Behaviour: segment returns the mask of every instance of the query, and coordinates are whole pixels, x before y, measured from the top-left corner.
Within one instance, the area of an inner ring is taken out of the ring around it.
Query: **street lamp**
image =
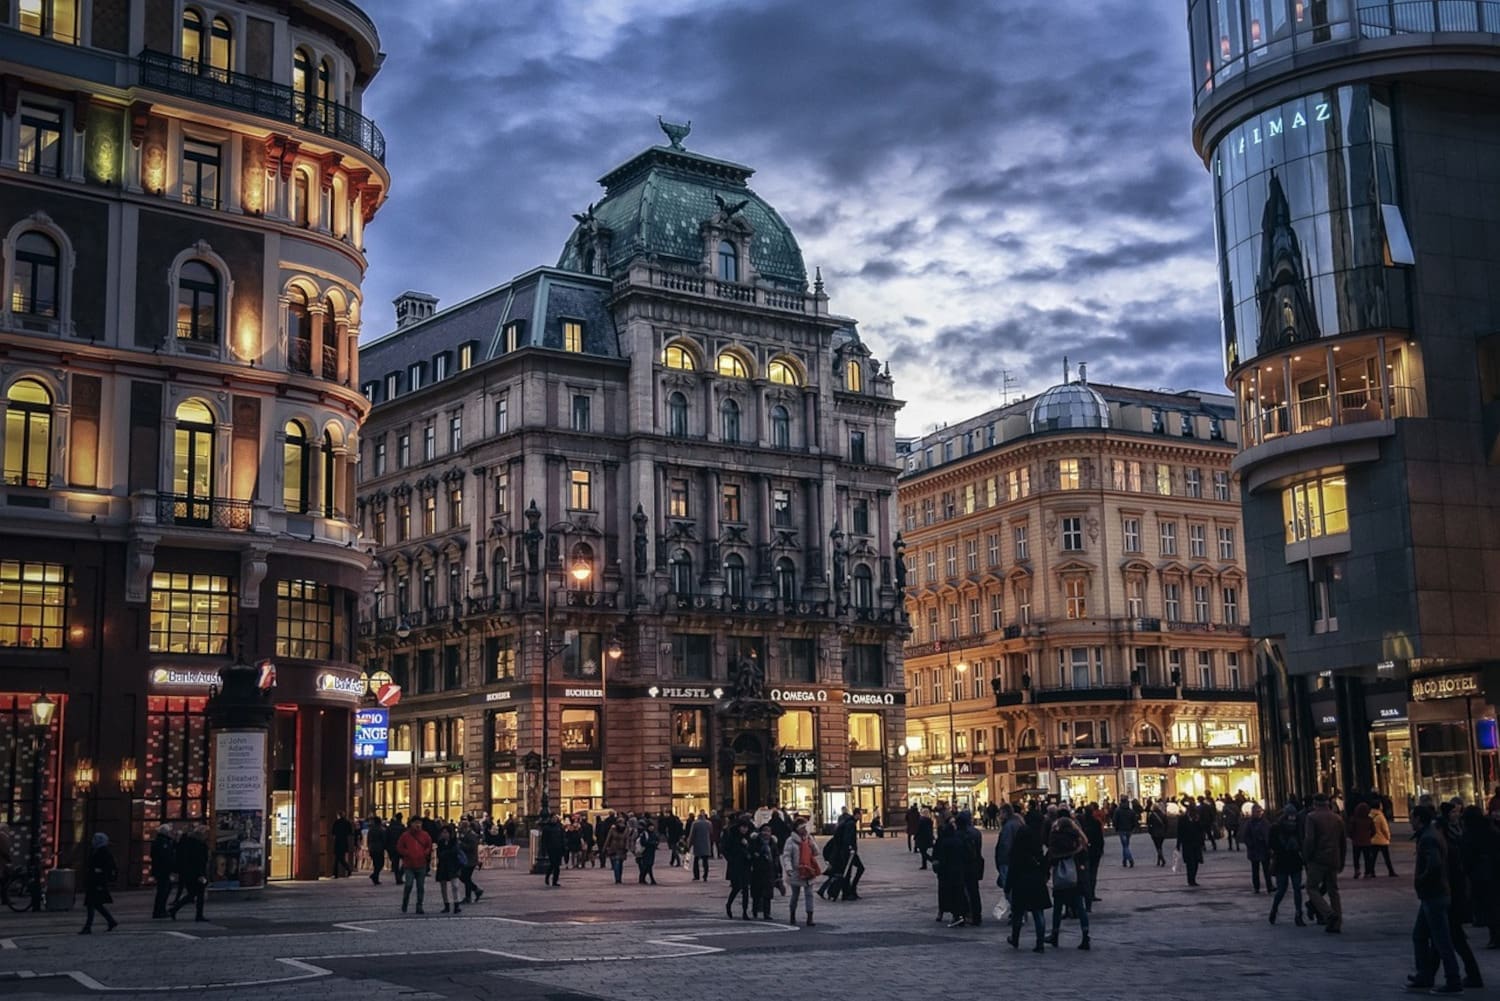
[[[44,777],[43,760],[46,748],[46,740],[56,709],[56,703],[43,692],[31,703],[32,730],[31,737],[32,763],[32,785],[29,857],[31,873],[31,897],[29,910],[39,912],[43,909],[44,877],[42,871],[41,829],[42,789]]]
[[[542,567],[543,630],[542,699],[542,744],[540,816],[544,819],[550,815],[550,787],[549,774],[552,762],[550,756],[550,664],[553,657],[567,649],[567,641],[554,645],[551,632],[552,592],[548,565]],[[593,574],[591,561],[579,556],[568,569],[569,576],[580,585],[587,583]]]
[[[950,793],[951,797],[950,810],[957,811],[957,799],[956,745],[954,724],[953,705],[957,692],[961,690],[961,685],[954,684],[949,692],[948,707],[950,766]],[[945,660],[958,676],[962,676],[968,670],[968,664],[961,658],[955,665],[951,661],[951,657],[945,650]]]

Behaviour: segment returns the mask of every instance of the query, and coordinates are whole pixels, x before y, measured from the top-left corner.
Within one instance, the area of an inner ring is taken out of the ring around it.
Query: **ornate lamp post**
[[[42,786],[44,779],[43,763],[47,748],[47,739],[57,704],[43,692],[31,704],[32,795],[31,800],[29,856],[32,878],[29,910],[37,912],[42,911],[45,877],[42,868],[41,828]]]
[[[956,749],[953,704],[961,685],[955,684],[949,689],[948,709],[950,773],[950,810],[957,811],[957,790]],[[956,664],[952,663],[950,654],[945,645],[945,662],[961,677],[966,673],[968,666],[961,656]]]

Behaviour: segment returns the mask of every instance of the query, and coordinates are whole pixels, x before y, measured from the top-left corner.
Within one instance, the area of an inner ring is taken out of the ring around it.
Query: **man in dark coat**
[[[1047,888],[1047,867],[1043,857],[1043,817],[1033,809],[1015,833],[1008,856],[1005,889],[1012,905],[1010,944],[1013,948],[1018,948],[1021,929],[1026,916],[1031,916],[1035,927],[1036,943],[1033,951],[1045,952],[1045,912],[1053,906]]]
[[[333,878],[339,878],[341,865],[345,876],[352,875],[352,869],[350,865],[351,843],[353,828],[343,811],[339,811],[330,831],[333,843]]]
[[[1251,867],[1253,889],[1256,894],[1261,893],[1261,878],[1264,874],[1267,894],[1274,889],[1270,865],[1270,825],[1259,804],[1253,804],[1250,808],[1250,817],[1240,826],[1239,837],[1246,849],[1247,857]]]
[[[922,859],[922,864],[920,868],[924,870],[928,868],[935,839],[935,828],[933,819],[928,812],[924,811],[919,815],[914,841],[916,848]]]
[[[385,866],[387,848],[385,827],[379,816],[372,816],[369,820],[369,825],[366,837],[366,848],[372,864],[371,880],[374,885],[380,885],[380,875]]]
[[[1199,806],[1189,806],[1185,814],[1178,818],[1178,825],[1176,846],[1186,870],[1188,886],[1197,886],[1196,878],[1198,869],[1204,858],[1204,845],[1207,837]]]
[[[205,921],[203,910],[208,878],[209,852],[206,837],[206,831],[202,828],[191,828],[183,834],[177,845],[176,861],[179,884],[186,889],[187,896],[177,901],[169,911],[169,915],[175,920],[178,911],[191,900],[195,906],[195,921]]]
[[[172,878],[176,865],[176,845],[170,825],[162,824],[157,830],[150,849],[150,871],[156,886],[152,918],[166,918],[168,914],[168,898],[171,894]]]
[[[1104,854],[1105,838],[1103,826],[1097,816],[1095,804],[1091,803],[1089,807],[1078,812],[1076,819],[1088,839],[1087,858],[1087,866],[1082,868],[1080,890],[1085,906],[1091,910],[1091,904],[1099,900],[1096,894],[1098,868]]]
[[[713,855],[715,838],[712,823],[702,811],[688,829],[691,853],[693,857],[693,879],[698,881],[701,866],[702,881],[708,881],[710,861]]]
[[[909,806],[905,816],[905,823],[908,851],[915,851],[915,840],[921,815],[918,805],[914,803]]]
[[[957,815],[957,835],[961,845],[962,874],[967,911],[965,918],[967,925],[978,926],[982,923],[983,907],[980,888],[984,868],[983,837],[979,829],[973,824],[971,814],[966,810]]]
[[[545,884],[554,887],[560,886],[559,876],[564,854],[564,832],[561,824],[555,815],[548,815],[540,826],[540,849],[546,859]]]

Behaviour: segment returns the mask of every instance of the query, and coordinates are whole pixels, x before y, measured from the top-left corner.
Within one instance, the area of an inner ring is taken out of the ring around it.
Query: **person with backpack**
[[[799,894],[804,901],[806,925],[811,928],[814,924],[814,882],[821,874],[818,847],[809,832],[806,817],[797,817],[783,851],[783,864],[791,890],[789,923],[795,927]]]
[[[1279,908],[1285,896],[1289,882],[1293,890],[1293,909],[1296,926],[1305,926],[1302,904],[1302,847],[1297,802],[1293,800],[1286,804],[1280,817],[1270,830],[1269,837],[1272,870],[1276,880],[1276,887],[1269,915],[1269,923],[1275,924]]]
[[[1046,857],[1051,869],[1053,896],[1051,931],[1046,942],[1055,947],[1059,944],[1060,922],[1065,908],[1070,907],[1078,918],[1082,937],[1078,949],[1087,951],[1090,947],[1089,928],[1089,911],[1086,888],[1088,884],[1084,871],[1089,864],[1089,841],[1083,830],[1072,817],[1070,811],[1065,807],[1060,809],[1048,835]]]
[[[1018,948],[1021,930],[1026,917],[1030,915],[1035,929],[1035,952],[1044,952],[1045,911],[1053,905],[1047,891],[1047,867],[1044,859],[1042,834],[1044,822],[1041,814],[1033,809],[1015,830],[1008,854],[1004,887],[1012,907],[1010,916],[1011,930],[1008,941],[1012,948]]]
[[[637,836],[637,847],[636,860],[638,868],[638,883],[642,884],[657,885],[654,875],[654,865],[660,842],[654,823],[648,819],[644,821]]]

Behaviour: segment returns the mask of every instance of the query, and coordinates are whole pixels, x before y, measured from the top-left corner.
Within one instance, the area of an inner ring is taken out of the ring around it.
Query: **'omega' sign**
[[[894,695],[890,693],[881,694],[877,693],[858,693],[844,692],[843,697],[843,703],[847,705],[859,705],[863,706],[870,705],[894,705],[896,701]]]
[[[774,688],[769,692],[772,702],[789,702],[793,703],[816,702],[822,703],[828,701],[828,694],[826,690],[790,690]]]
[[[1483,690],[1477,673],[1412,678],[1411,697],[1414,702],[1481,695]]]

